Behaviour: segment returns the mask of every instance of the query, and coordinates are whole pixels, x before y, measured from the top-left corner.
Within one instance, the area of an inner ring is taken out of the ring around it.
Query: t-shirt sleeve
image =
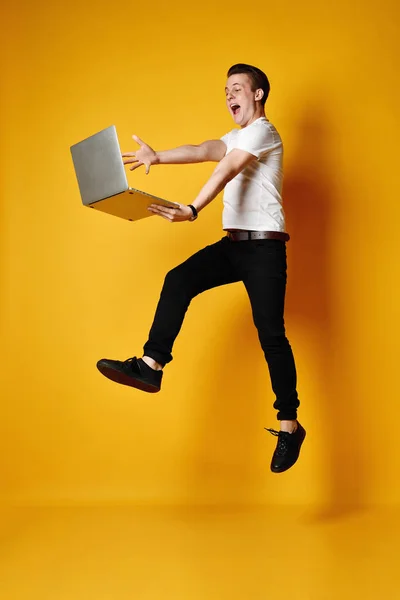
[[[239,131],[232,149],[240,149],[248,152],[253,155],[258,159],[262,154],[272,149],[275,144],[274,135],[270,128],[263,125],[259,127],[253,127],[249,126]]]
[[[226,145],[227,147],[229,142],[229,141],[231,133],[232,132],[228,132],[228,133],[221,137],[220,140],[224,142]]]

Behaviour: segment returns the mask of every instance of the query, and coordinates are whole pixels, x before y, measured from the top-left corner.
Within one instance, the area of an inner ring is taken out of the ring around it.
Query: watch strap
[[[198,218],[198,212],[196,208],[192,205],[191,204],[187,206],[192,210],[193,216],[188,220],[192,221]]]

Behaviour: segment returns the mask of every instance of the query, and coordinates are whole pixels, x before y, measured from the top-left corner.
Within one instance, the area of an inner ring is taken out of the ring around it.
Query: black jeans
[[[276,397],[274,406],[278,411],[277,419],[282,420],[296,419],[299,403],[296,387],[296,369],[291,347],[285,334],[284,315],[284,306],[287,274],[286,245],[283,241],[271,239],[242,241],[231,241],[227,236],[216,243],[206,247],[169,272],[166,276],[149,338],[144,347],[144,355],[149,356],[162,365],[171,361],[173,344],[181,328],[185,314],[192,299],[205,290],[226,284],[242,281],[246,288],[251,304],[254,321],[269,369],[272,387]]]

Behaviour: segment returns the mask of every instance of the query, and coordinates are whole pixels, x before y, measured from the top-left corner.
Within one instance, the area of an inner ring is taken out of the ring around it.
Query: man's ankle
[[[159,371],[163,370],[163,366],[159,363],[150,357],[146,356],[143,356],[142,359],[148,366],[154,370]]]
[[[297,429],[298,425],[297,420],[283,420],[281,421],[280,422],[280,430],[286,432],[290,433],[294,433]]]

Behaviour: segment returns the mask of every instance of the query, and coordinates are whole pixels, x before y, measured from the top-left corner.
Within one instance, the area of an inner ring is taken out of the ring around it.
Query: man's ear
[[[257,89],[255,93],[255,100],[257,101],[261,101],[264,95],[264,91],[260,88],[261,89]]]

